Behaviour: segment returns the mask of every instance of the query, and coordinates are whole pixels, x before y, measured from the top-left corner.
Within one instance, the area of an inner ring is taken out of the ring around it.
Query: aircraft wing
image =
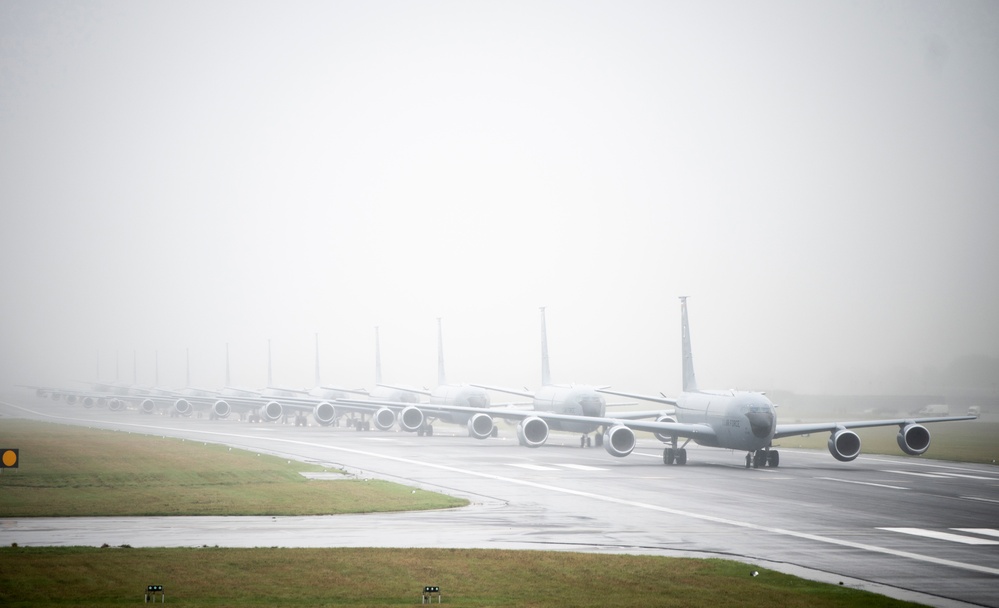
[[[820,432],[832,432],[842,429],[865,428],[887,426],[903,426],[909,424],[917,424],[952,421],[975,420],[978,416],[968,416],[944,417],[929,417],[900,419],[866,420],[842,422],[801,423],[789,424],[777,424],[774,439]]]
[[[616,420],[633,420],[655,418],[666,415],[671,415],[675,414],[675,409],[661,409],[659,410],[648,410],[630,411],[607,413],[606,417],[615,419]]]
[[[596,390],[598,392],[629,398],[677,406],[677,400],[663,396],[653,396],[620,392],[601,388]]]
[[[476,384],[470,384],[473,386],[484,389],[516,395],[532,399],[534,398],[534,393],[526,390],[519,390],[493,386]]]
[[[421,395],[430,396],[431,392],[426,390],[413,388],[414,387],[406,387],[394,385],[384,384],[377,384],[377,386],[388,388]]]
[[[373,400],[367,401],[339,399],[333,405],[343,404],[369,410],[374,410],[383,407],[398,409],[411,406],[417,407],[426,414],[456,413],[471,414],[486,414],[492,417],[510,421],[520,421],[530,418],[540,418],[548,422],[563,422],[588,425],[594,427],[623,425],[633,430],[703,440],[714,438],[717,433],[707,424],[686,424],[671,422],[660,422],[645,420],[635,420],[611,417],[597,417],[510,408],[482,408],[442,405],[402,403],[398,402]],[[662,412],[655,411],[656,416]]]

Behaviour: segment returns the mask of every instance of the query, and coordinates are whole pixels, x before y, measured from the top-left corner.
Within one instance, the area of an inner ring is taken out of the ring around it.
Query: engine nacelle
[[[48,391],[47,391],[43,389],[40,388],[36,389],[36,396],[39,398],[44,398],[48,396],[49,395]]]
[[[676,416],[666,415],[662,415],[656,418],[655,422],[664,423],[676,423],[677,421]],[[674,436],[663,434],[659,432],[655,432],[654,436],[662,442],[665,443],[671,443]]]
[[[520,444],[529,447],[534,448],[542,446],[547,440],[549,432],[549,428],[547,424],[543,419],[533,416],[525,419],[520,422],[517,427],[517,433]]]
[[[66,403],[70,405],[74,405],[77,401],[77,396],[72,394],[67,394],[66,397]]]
[[[82,404],[85,408],[89,409],[92,408],[99,403],[99,398],[90,396],[88,396],[83,399]]]
[[[373,423],[378,430],[389,431],[395,422],[396,417],[394,411],[386,407],[383,407],[376,411],[373,417]]]
[[[318,424],[322,426],[330,426],[335,421],[337,416],[335,406],[328,402],[321,402],[315,406],[313,413],[313,417]]]
[[[174,416],[187,416],[191,415],[193,408],[190,402],[182,398],[174,402],[172,414]]]
[[[145,414],[153,414],[156,410],[156,406],[155,402],[151,399],[144,399],[140,404],[140,411]]]
[[[469,436],[478,439],[485,439],[491,436],[495,427],[493,420],[489,415],[482,413],[477,413],[468,420],[467,425]]]
[[[272,422],[280,420],[283,415],[283,408],[279,402],[271,401],[264,406],[261,411],[261,415],[266,421]]]
[[[211,412],[212,417],[219,419],[223,419],[228,418],[232,411],[231,406],[224,400],[218,400],[213,404]]]
[[[115,398],[111,398],[108,402],[107,406],[109,410],[114,411],[120,411],[125,409],[126,405],[125,401]]]
[[[924,427],[917,424],[907,424],[898,431],[897,438],[897,442],[901,450],[906,454],[912,456],[920,455],[927,451],[930,444],[930,432]]]
[[[842,429],[830,435],[828,442],[828,448],[833,457],[842,462],[848,462],[854,460],[859,456],[861,449],[861,440],[859,436],[852,431],[846,429]]]
[[[399,419],[399,426],[401,430],[408,432],[416,432],[423,426],[425,419],[423,412],[419,408],[412,406],[408,406],[400,412]]]
[[[630,454],[636,446],[636,439],[633,431],[628,427],[618,424],[606,429],[603,434],[603,444],[607,452],[611,455],[617,457],[624,457]]]

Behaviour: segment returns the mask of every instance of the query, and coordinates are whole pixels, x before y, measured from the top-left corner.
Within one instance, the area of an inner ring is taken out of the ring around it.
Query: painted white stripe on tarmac
[[[995,529],[981,528],[951,528],[956,531],[986,536],[999,537],[999,530]]]
[[[573,464],[558,463],[557,462],[558,466],[577,470],[584,471],[605,471],[609,469],[587,465]]]
[[[501,476],[443,465],[342,447],[303,441],[278,438],[266,438],[274,442],[350,453],[474,476],[592,499],[706,521],[806,540],[910,559],[917,561],[999,576],[999,569],[980,565],[955,561],[906,551],[902,551],[836,538],[766,526],[759,524],[723,518],[656,505],[626,500],[613,496],[603,495]],[[157,432],[165,428],[172,431],[242,439],[261,439],[250,435],[168,427],[160,427],[130,423],[115,423],[115,426],[129,426]],[[7,404],[18,409],[58,419],[66,418]],[[92,420],[74,419],[85,424],[93,424]]]
[[[999,541],[974,537],[960,535],[938,531],[919,528],[878,528],[878,529],[917,536],[971,545],[999,545]]]
[[[512,466],[525,469],[537,471],[554,471],[558,470],[557,468],[532,464],[514,463],[510,463],[509,466]]]
[[[818,477],[815,479],[832,481],[853,484],[870,486],[881,487],[891,489],[904,490],[908,490],[909,488],[884,484],[869,482],[865,482],[827,477]]]
[[[934,478],[946,478],[949,474],[926,473],[914,472],[909,471],[891,470],[886,470],[883,472],[905,475],[917,476],[921,477]]]
[[[969,500],[973,500],[983,502],[995,503],[999,504],[999,500],[996,500],[987,498],[971,496],[961,496],[960,498]]]

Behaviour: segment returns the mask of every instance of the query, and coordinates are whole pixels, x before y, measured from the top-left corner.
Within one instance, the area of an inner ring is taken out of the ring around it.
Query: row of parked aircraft
[[[772,442],[786,437],[824,432],[831,433],[826,446],[834,458],[847,463],[861,453],[861,441],[854,428],[898,426],[897,444],[908,455],[922,455],[930,445],[930,431],[922,424],[973,419],[977,416],[940,416],[837,422],[779,424],[774,403],[762,392],[702,390],[698,387],[693,366],[686,297],[681,297],[682,359],[682,392],[676,397],[643,395],[584,385],[556,385],[550,377],[544,307],[541,311],[542,386],[534,392],[477,384],[449,384],[445,378],[441,326],[438,318],[438,387],[429,391],[382,384],[376,327],[376,387],[370,391],[324,386],[320,383],[317,339],[316,388],[301,391],[271,388],[255,391],[228,387],[228,352],[226,387],[217,391],[188,388],[177,391],[157,388],[138,389],[116,385],[99,385],[91,392],[66,391],[33,386],[39,397],[63,398],[90,407],[103,402],[111,410],[125,409],[127,403],[137,403],[141,413],[165,412],[177,417],[207,410],[210,418],[226,418],[235,413],[252,421],[275,421],[294,415],[296,425],[306,425],[309,413],[319,425],[327,426],[345,420],[359,430],[369,430],[372,423],[379,430],[399,429],[421,435],[432,435],[434,421],[465,426],[470,436],[481,440],[496,436],[496,419],[516,423],[519,444],[532,448],[543,446],[552,430],[581,434],[581,445],[588,446],[592,439],[614,457],[626,457],[637,447],[636,431],[649,432],[665,444],[662,461],[667,465],[686,465],[688,443],[746,452],[746,467],[779,467],[779,454]],[[608,412],[605,394],[658,403],[670,408],[647,411]],[[488,391],[503,392],[532,400],[527,408],[510,403],[492,404]]]

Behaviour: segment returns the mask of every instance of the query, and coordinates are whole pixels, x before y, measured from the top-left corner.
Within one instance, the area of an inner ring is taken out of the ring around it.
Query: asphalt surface
[[[398,432],[359,432],[343,428],[185,419],[83,408],[28,397],[0,402],[0,415],[48,420],[212,442],[342,468],[359,478],[384,478],[414,486],[415,491],[432,490],[468,498],[474,505],[464,509],[430,512],[312,517],[0,518],[0,543],[27,546],[52,545],[291,547],[475,547],[722,557],[936,606],[981,605],[999,607],[999,468],[899,456],[863,456],[850,463],[840,463],[824,451],[782,449],[779,469],[745,469],[744,454],[689,445],[687,466],[663,466],[659,441],[644,438],[631,456],[615,459],[599,447],[580,449],[578,436],[553,434],[545,448],[531,449],[518,446],[512,427],[501,426],[501,437],[482,441],[468,438],[462,428],[438,423],[433,438]]]

